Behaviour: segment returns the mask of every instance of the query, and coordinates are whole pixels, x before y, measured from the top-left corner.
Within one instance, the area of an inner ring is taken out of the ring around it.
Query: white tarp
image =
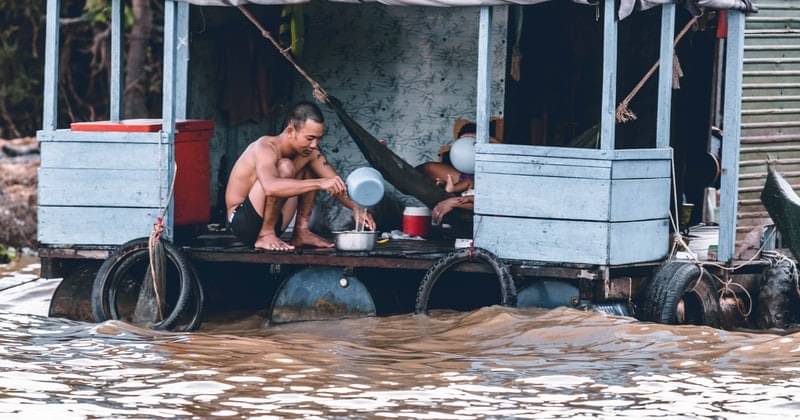
[[[334,1],[348,3],[366,3],[375,2],[387,5],[398,6],[430,6],[447,7],[470,6],[511,5],[524,5],[535,4],[545,2],[551,0],[332,0]],[[236,6],[249,4],[268,5],[295,4],[308,2],[310,0],[178,0],[201,6]],[[574,2],[584,4],[596,4],[598,1],[588,0],[573,0]]]
[[[619,18],[623,19],[637,10],[646,10],[669,2],[685,3],[690,10],[696,10],[700,7],[718,9],[737,9],[752,12],[756,10],[751,0],[620,0]],[[375,2],[392,6],[425,6],[448,7],[479,6],[508,5],[530,5],[545,2],[551,0],[332,0],[347,3],[360,3]],[[309,0],[177,0],[203,6],[236,6],[248,4],[273,5],[305,3]],[[597,4],[600,0],[571,0],[576,3],[591,5]]]

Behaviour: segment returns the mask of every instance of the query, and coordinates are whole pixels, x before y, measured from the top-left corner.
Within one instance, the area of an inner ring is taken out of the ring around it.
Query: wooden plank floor
[[[290,251],[270,251],[246,247],[236,241],[233,236],[227,234],[201,235],[190,246],[186,246],[182,249],[194,259],[206,261],[221,261],[278,264],[305,265],[321,265],[351,267],[369,267],[425,270],[436,260],[455,250],[451,241],[390,240],[384,244],[377,244],[371,252],[351,252],[328,249],[301,248]]]
[[[182,249],[191,259],[201,261],[296,265],[317,265],[339,267],[426,270],[437,260],[454,251],[453,241],[420,240],[391,240],[385,244],[377,244],[374,250],[367,252],[346,252],[333,249],[298,249],[287,252],[269,251],[243,246],[229,232],[216,232],[200,235]],[[530,261],[508,261],[513,274],[534,277],[550,277],[595,280],[602,278],[603,266],[550,263]],[[68,259],[106,259],[115,247],[103,246],[62,246],[39,248],[39,255],[43,258]],[[629,276],[640,272],[645,276],[661,262],[652,262],[611,267],[611,276]],[[481,263],[464,263],[453,268],[457,271],[472,272],[489,272],[489,267]],[[765,263],[759,259],[751,262],[737,272],[759,272]]]

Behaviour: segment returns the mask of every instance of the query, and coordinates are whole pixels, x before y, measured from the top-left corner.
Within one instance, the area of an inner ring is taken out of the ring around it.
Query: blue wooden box
[[[476,146],[475,211],[475,246],[486,249],[505,259],[549,262],[615,265],[653,261],[665,258],[668,252],[671,158],[671,149],[648,149],[606,150],[489,144],[480,144]]]
[[[41,165],[39,171],[38,239],[40,243],[50,245],[117,245],[138,237],[148,236],[162,206],[167,200],[169,187],[165,181],[172,150],[162,133],[76,132],[68,130],[43,131],[37,134],[41,147]]]

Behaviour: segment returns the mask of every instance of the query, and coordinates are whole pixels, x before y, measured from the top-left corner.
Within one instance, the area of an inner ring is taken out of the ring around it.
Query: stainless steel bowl
[[[338,250],[345,251],[369,251],[373,249],[376,242],[377,232],[373,231],[341,231],[339,232],[333,232],[335,237],[335,245]]]

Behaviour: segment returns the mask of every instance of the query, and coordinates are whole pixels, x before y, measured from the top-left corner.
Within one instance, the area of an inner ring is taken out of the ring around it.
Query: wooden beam
[[[603,21],[603,72],[601,100],[601,125],[600,148],[604,150],[613,150],[615,146],[615,141],[617,74],[617,47],[618,29],[616,17],[614,0],[604,0]]]
[[[162,129],[164,133],[171,134],[175,133],[176,107],[176,92],[177,54],[176,52],[178,44],[177,35],[177,2],[174,0],[166,0],[164,4],[164,26],[163,65],[162,112],[163,116]]]
[[[111,27],[110,88],[110,120],[116,122],[120,121],[123,116],[123,96],[124,92],[123,59],[124,5],[122,0],[112,0],[111,15],[110,23]]]
[[[673,40],[675,29],[675,11],[676,7],[674,3],[667,3],[662,6],[660,48],[660,62],[658,84],[658,98],[656,140],[656,148],[669,148],[670,142],[671,107],[672,95],[673,65],[672,67],[674,50],[673,45]]]
[[[164,170],[161,178],[162,186],[161,191],[162,207],[166,207],[164,225],[166,238],[171,240],[173,233],[173,226],[174,198],[171,194],[173,177],[175,172],[174,157],[175,152],[174,147],[177,96],[176,92],[177,80],[177,50],[178,46],[177,27],[177,15],[178,3],[174,0],[166,0],[164,4],[164,36],[162,106],[162,141],[169,145],[167,156],[162,156]]]
[[[745,16],[743,12],[736,10],[729,10],[727,14],[728,18],[728,27],[725,72],[725,90],[723,124],[723,146],[720,209],[720,230],[718,260],[725,263],[733,261],[735,247],[738,194],[738,183],[741,125],[742,91],[744,44]]]
[[[56,130],[58,121],[59,61],[59,29],[60,7],[60,0],[47,0],[46,32],[45,47],[44,92],[43,97],[43,128],[46,132]]]
[[[188,76],[190,56],[190,38],[189,34],[190,12],[190,5],[186,2],[178,2],[177,11],[177,42],[176,81],[176,99],[175,104],[177,120],[183,120],[187,118],[188,93]]]
[[[491,54],[491,42],[492,10],[492,6],[484,6],[480,8],[479,27],[478,58],[477,92],[476,139],[477,143],[488,143],[489,139],[489,124],[491,112],[491,69],[492,65]]]

